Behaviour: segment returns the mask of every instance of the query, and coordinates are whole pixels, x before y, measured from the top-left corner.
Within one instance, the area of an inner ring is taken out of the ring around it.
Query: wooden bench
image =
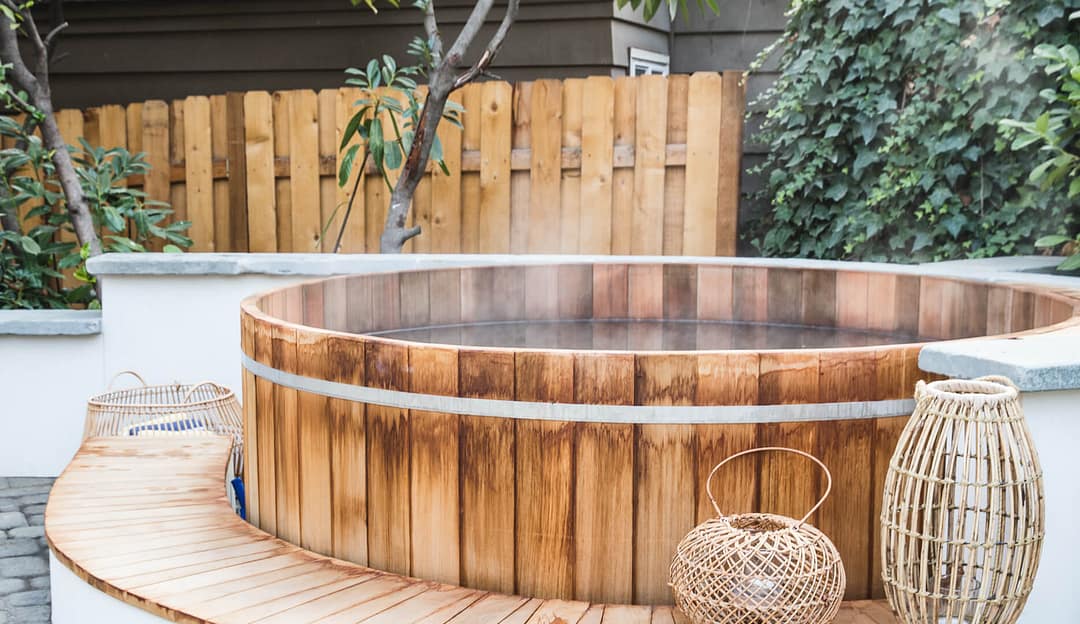
[[[506,595],[399,576],[308,552],[264,533],[235,516],[228,502],[222,477],[231,446],[227,438],[90,439],[85,443],[53,487],[46,513],[46,534],[55,557],[88,584],[118,599],[175,622],[218,623],[395,623],[455,624],[608,623],[672,624],[686,620],[678,610],[668,606],[607,605]],[[896,624],[887,606],[880,601],[847,602],[835,622],[842,624]]]

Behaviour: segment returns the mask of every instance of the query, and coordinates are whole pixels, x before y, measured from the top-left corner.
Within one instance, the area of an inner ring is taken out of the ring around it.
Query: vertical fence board
[[[125,110],[126,124],[126,132],[128,140],[128,150],[134,153],[143,151],[142,120],[143,103],[139,102],[128,104]],[[80,126],[81,124],[81,112],[80,114]],[[69,139],[68,143],[73,143]]]
[[[79,140],[83,135],[83,124],[84,120],[82,111],[71,109],[65,109],[56,113],[56,121],[61,134],[68,145],[79,146]],[[62,228],[58,234],[58,239],[63,242],[77,242],[74,232],[67,228]],[[74,287],[79,284],[73,277],[65,276],[65,286]],[[138,133],[141,141],[141,124]]]
[[[613,188],[612,193],[611,253],[615,255],[627,255],[631,253],[631,241],[633,236],[632,221],[634,206],[634,168],[615,168],[612,177]],[[635,148],[637,83],[635,78],[622,77],[614,80],[614,101],[613,110],[614,148]]]
[[[530,196],[531,171],[514,171],[511,175],[511,218],[510,253],[528,253],[529,247]],[[534,83],[523,82],[514,85],[512,146],[514,150],[530,148],[531,143],[532,97]]]
[[[183,100],[173,100],[169,106],[170,117],[169,136],[169,152],[170,166],[169,173],[171,178],[171,165],[183,162],[185,155],[185,131],[184,104]],[[175,221],[188,220],[186,188],[186,181],[171,184],[169,196],[174,213],[170,220]]]
[[[480,126],[480,144],[481,158],[479,180],[479,224],[475,248],[463,246],[462,252],[495,253],[506,253],[510,251],[511,211],[511,167],[513,90],[509,84],[500,82],[488,82],[483,84],[481,108],[478,112],[478,122]],[[463,207],[466,212],[472,209],[466,201]]]
[[[228,181],[229,238],[232,251],[246,251],[250,250],[247,166],[246,127],[245,115],[246,103],[246,94],[239,92],[230,92],[225,96],[226,108],[226,128],[227,156],[229,164]],[[271,204],[270,223],[274,222],[273,208]],[[264,97],[269,101],[268,96],[264,93]],[[273,178],[269,180],[271,187]]]
[[[144,191],[149,199],[166,202],[170,200],[169,192],[170,188],[169,121],[169,111],[167,102],[159,100],[151,100],[144,103],[142,114],[142,144],[150,170],[145,176]]]
[[[333,238],[332,246],[336,244],[337,236],[341,235],[341,251],[348,253],[363,253],[366,249],[366,236],[364,178],[365,147],[358,132],[349,139],[346,149],[354,145],[359,145],[349,175],[344,185],[338,185],[337,196],[338,213],[327,235]],[[336,111],[335,149],[340,149],[339,154],[344,154],[344,150],[340,150],[349,121],[355,112],[354,103],[361,98],[360,88],[348,87],[339,90]],[[336,165],[334,175],[336,180],[340,170],[340,160]]]
[[[662,246],[664,255],[683,255],[683,234],[685,218],[685,196],[686,174],[685,165],[667,165],[665,169],[663,211],[663,239]],[[667,126],[665,144],[687,144],[688,107],[688,87],[689,75],[670,75],[667,80]]]
[[[480,172],[461,172],[461,252],[466,253],[475,253],[482,249],[483,228],[488,227],[481,212],[481,204],[483,167]],[[464,127],[461,137],[461,150],[482,150],[484,118],[487,114],[489,103],[489,85],[504,84],[508,90],[511,86],[504,83],[488,82],[487,83],[466,85],[461,91],[461,103],[464,109],[461,120]],[[505,140],[508,144],[510,128],[507,126]],[[507,108],[511,106],[507,100]]]
[[[700,72],[689,77],[687,125],[694,130],[687,133],[687,160],[685,170],[685,212],[683,226],[683,254],[707,256],[716,254],[718,227],[718,197],[721,172],[720,167],[720,131],[724,113],[722,106],[722,78],[718,73]],[[719,101],[721,106],[719,115],[716,109]]]
[[[611,78],[603,76],[593,76],[585,79],[581,145],[581,207],[579,223],[580,240],[579,251],[586,254],[609,254],[612,250],[612,194],[614,126],[612,112],[614,108],[614,84]]]
[[[333,251],[334,237],[335,233],[330,225],[331,219],[337,209],[337,175],[320,176],[321,162],[334,162],[338,153],[337,132],[337,110],[339,93],[337,89],[323,89],[318,92],[318,158],[315,171],[319,186],[318,248],[325,253]]]
[[[213,235],[214,248],[218,251],[242,251],[247,248],[236,249],[232,248],[233,236],[232,207],[229,201],[229,186],[228,177],[233,173],[230,167],[225,179],[212,179]],[[217,162],[224,162],[229,163],[228,98],[224,95],[210,96],[211,167]],[[243,238],[246,245],[246,232]]]
[[[303,90],[290,93],[288,109],[289,143],[291,224],[291,251],[302,253],[317,251],[321,211],[319,173],[319,145],[318,97],[313,91]]]
[[[745,103],[745,86],[742,72],[729,71],[723,73],[722,103],[720,113],[721,122],[720,139],[720,175],[718,188],[717,227],[717,246],[714,254],[720,256],[736,256],[737,230],[740,188],[743,118]]]
[[[273,252],[278,250],[275,183],[274,172],[274,135],[272,99],[269,93],[258,91],[246,93],[243,100],[245,148],[247,214],[248,230],[248,247],[251,252]],[[237,197],[235,190],[230,199]]]
[[[188,234],[193,240],[192,251],[215,251],[214,225],[213,154],[210,101],[205,96],[190,96],[183,101],[184,123],[184,154],[188,218],[193,222]]]
[[[532,154],[530,176],[530,195],[528,214],[528,249],[530,253],[558,252],[560,245],[558,238],[560,231],[560,206],[562,115],[562,84],[555,80],[541,80],[534,82],[531,97],[531,133],[530,137]]]
[[[432,202],[431,207],[431,252],[436,253],[461,253],[462,227],[462,130],[449,123],[441,123],[438,134],[449,175],[436,166],[433,170],[431,181]],[[460,94],[451,95],[451,100],[463,106]],[[478,122],[480,115],[470,121]],[[476,204],[478,198],[470,198]]]
[[[560,240],[558,245],[551,250],[567,254],[574,254],[579,252],[581,200],[581,169],[565,169],[560,172],[561,184]],[[584,79],[568,79],[563,82],[562,105],[562,122],[561,147],[580,150],[582,146],[583,116],[583,101]],[[560,151],[560,169],[561,167],[561,149]]]
[[[636,124],[635,136],[634,185],[633,209],[631,219],[632,237],[629,252],[635,255],[661,255],[663,250],[663,230],[664,183],[666,156],[666,124],[660,122],[667,118],[667,84],[662,76],[644,76],[637,79],[636,107],[636,119],[649,122]]]
[[[291,192],[291,181],[289,177],[275,178],[276,165],[271,171],[275,195],[275,206],[277,251],[282,252],[298,251],[291,247],[294,239],[292,231],[293,226]],[[272,97],[272,120],[273,130],[272,135],[274,160],[290,157],[290,127],[289,104],[293,92],[273,92]]]

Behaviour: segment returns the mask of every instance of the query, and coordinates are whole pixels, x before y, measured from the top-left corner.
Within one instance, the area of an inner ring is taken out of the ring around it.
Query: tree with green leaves
[[[520,0],[508,0],[497,27],[474,60],[466,64],[466,57],[493,8],[494,0],[478,0],[456,38],[447,46],[437,19],[435,0],[416,0],[412,6],[422,12],[424,36],[418,36],[409,44],[408,51],[416,60],[416,65],[400,66],[389,54],[370,61],[364,69],[349,68],[346,83],[361,88],[362,95],[343,135],[338,183],[345,187],[355,166],[363,167],[370,160],[390,190],[389,208],[380,241],[381,253],[399,253],[406,241],[422,233],[419,226],[406,227],[413,196],[431,160],[446,169],[436,132],[440,121],[460,124],[460,109],[450,103],[449,98],[454,91],[483,76],[490,76],[489,67],[499,52],[518,14]],[[616,0],[617,6],[643,10],[645,18],[651,20],[665,4],[672,18],[687,0]],[[351,198],[344,214],[334,249],[338,252],[352,206]],[[351,144],[357,135],[369,146],[360,163],[355,162],[360,147]],[[377,13],[377,0],[351,0],[354,5],[363,4]],[[716,0],[697,0],[700,7],[718,11]],[[418,80],[426,80],[426,93],[422,98],[418,92]],[[392,183],[388,171],[401,167],[396,181]],[[386,0],[389,5],[399,8],[399,0]],[[356,196],[357,175],[352,196]]]
[[[25,114],[27,134],[32,134],[35,127],[39,129],[46,149],[50,150],[57,177],[62,188],[73,229],[80,243],[86,247],[90,255],[100,254],[102,250],[88,205],[65,142],[54,117],[49,74],[50,56],[56,37],[69,25],[64,21],[53,24],[49,32],[42,36],[31,13],[34,1],[0,0],[0,60],[7,68],[8,85],[0,95],[8,106]],[[5,213],[2,224],[5,230],[18,229],[18,217]],[[25,60],[18,41],[20,32],[27,41],[31,60]]]

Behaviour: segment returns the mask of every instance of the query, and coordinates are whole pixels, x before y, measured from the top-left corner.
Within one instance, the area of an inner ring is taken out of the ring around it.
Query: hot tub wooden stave
[[[693,525],[713,515],[701,486],[712,465],[729,454],[754,446],[785,445],[816,453],[834,470],[835,494],[811,520],[835,540],[847,566],[849,599],[880,595],[876,533],[877,506],[889,456],[906,418],[897,406],[918,379],[917,344],[803,351],[651,352],[478,348],[403,342],[355,333],[398,327],[522,318],[673,318],[799,322],[916,333],[936,338],[1031,330],[1039,324],[1072,323],[1073,294],[911,275],[722,265],[574,265],[422,271],[324,280],[250,299],[243,306],[248,487],[252,522],[303,547],[391,571],[508,593],[628,603],[670,603],[666,573],[675,544]],[[799,460],[768,456],[735,464],[718,479],[716,490],[725,508],[733,512],[763,509],[800,517],[822,489],[820,476]],[[832,404],[876,406],[873,417],[854,417]],[[310,389],[304,379],[331,382]]]

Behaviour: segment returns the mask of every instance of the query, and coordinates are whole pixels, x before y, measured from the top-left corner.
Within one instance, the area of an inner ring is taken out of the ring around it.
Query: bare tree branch
[[[480,29],[483,25],[493,4],[493,0],[479,0],[474,7],[461,31],[443,60],[443,64],[451,69],[459,63]]]
[[[498,53],[516,17],[519,6],[519,0],[510,0],[507,10],[499,27],[489,42],[481,56],[471,68],[455,80],[454,89],[460,88],[485,72]]]
[[[47,52],[51,54],[56,37],[65,29],[69,26],[68,22],[63,22],[54,27],[49,31],[44,39],[44,44]]]

